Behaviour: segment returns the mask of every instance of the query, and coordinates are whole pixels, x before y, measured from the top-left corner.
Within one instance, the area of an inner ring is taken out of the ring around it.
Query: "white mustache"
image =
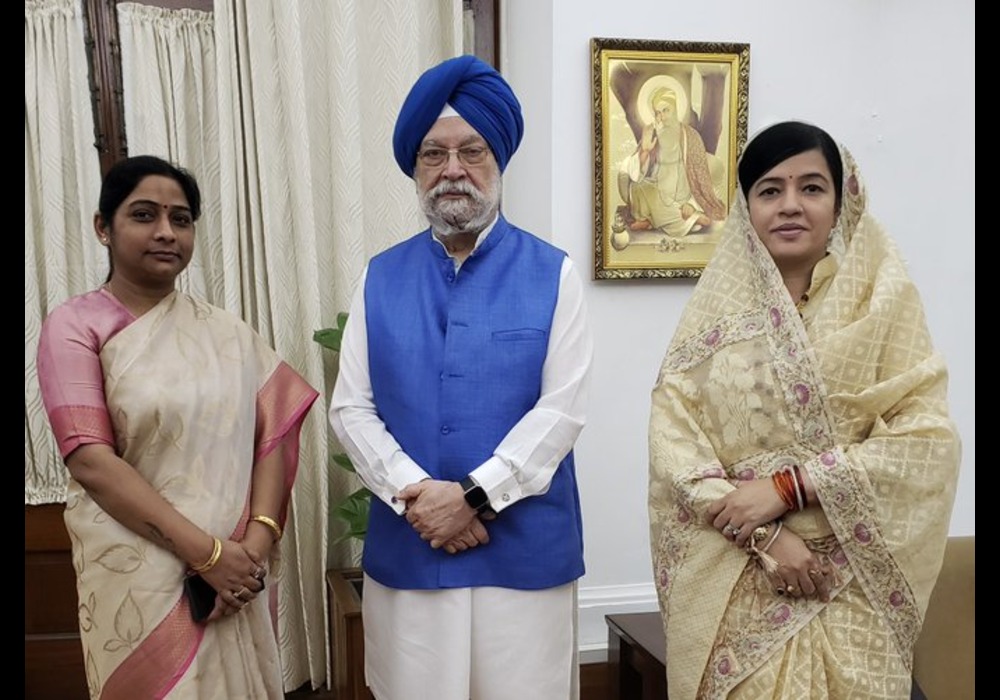
[[[431,197],[435,199],[441,196],[449,194],[463,194],[471,196],[477,200],[481,199],[482,195],[471,183],[466,180],[459,180],[455,181],[448,181],[442,182],[435,186],[429,193]]]

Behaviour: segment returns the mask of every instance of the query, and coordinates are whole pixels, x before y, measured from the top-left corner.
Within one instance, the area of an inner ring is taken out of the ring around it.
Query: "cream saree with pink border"
[[[913,646],[941,563],[957,477],[959,442],[946,408],[946,369],[930,343],[920,299],[893,244],[866,210],[865,194],[853,159],[843,150],[845,179],[842,209],[827,258],[816,267],[809,302],[800,317],[770,256],[750,226],[744,197],[739,195],[718,248],[694,292],[664,360],[651,400],[649,505],[654,572],[667,639],[667,680],[671,700],[722,698],[909,698]],[[840,573],[832,601],[778,597],[755,562],[707,523],[706,507],[743,479],[765,478],[788,464],[798,464],[810,474],[821,504],[785,517],[785,524]]]
[[[99,352],[107,411],[117,452],[180,512],[212,536],[239,539],[246,524],[253,464],[274,448],[285,451],[286,501],[295,475],[300,424],[317,393],[275,355],[274,351],[242,321],[226,312],[176,292],[111,337]],[[90,693],[93,698],[282,698],[283,694],[273,619],[264,594],[239,613],[205,625],[194,623],[182,591],[186,563],[110,518],[74,480],[70,480],[65,518],[73,546],[73,560],[78,579],[80,626]],[[75,412],[81,424],[92,422],[93,406],[48,406],[60,444]]]

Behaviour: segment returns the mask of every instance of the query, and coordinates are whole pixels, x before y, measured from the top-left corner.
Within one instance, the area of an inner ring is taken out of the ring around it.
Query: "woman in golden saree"
[[[90,694],[95,698],[281,698],[282,688],[274,626],[263,584],[277,549],[298,458],[298,436],[302,421],[318,394],[247,325],[235,316],[174,290],[175,279],[191,259],[201,196],[193,176],[156,157],[140,156],[117,163],[104,178],[95,226],[99,241],[108,248],[112,272],[102,288],[73,298],[54,309],[43,324],[38,355],[38,374],[48,415],[70,475],[65,520],[72,542],[78,587],[81,635]],[[183,590],[186,578],[196,572],[207,585],[207,608],[197,616]]]
[[[943,555],[957,474],[959,445],[946,405],[946,369],[932,347],[919,297],[892,242],[869,213],[857,164],[822,129],[788,121],[764,130],[747,146],[739,166],[740,190],[721,242],[692,295],[662,365],[651,401],[649,501],[654,570],[668,643],[668,686],[671,698],[909,698],[913,646]]]

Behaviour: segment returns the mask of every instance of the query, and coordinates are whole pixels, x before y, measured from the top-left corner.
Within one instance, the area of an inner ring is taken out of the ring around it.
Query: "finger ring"
[[[794,594],[797,590],[797,588],[793,585],[787,585],[786,590],[789,594]]]
[[[265,578],[266,574],[266,570],[262,567],[258,567],[254,573],[252,577],[260,581],[261,581]]]
[[[813,569],[812,569],[808,571],[808,574],[813,577],[819,576],[823,575],[821,571]]]
[[[786,589],[782,587],[778,587],[776,590],[777,595],[782,596],[786,595]]]
[[[734,538],[739,535],[741,531],[741,527],[732,527],[731,532]]]
[[[248,592],[247,586],[242,586],[240,590],[233,592],[233,596],[238,600],[243,601],[242,595],[246,592]]]

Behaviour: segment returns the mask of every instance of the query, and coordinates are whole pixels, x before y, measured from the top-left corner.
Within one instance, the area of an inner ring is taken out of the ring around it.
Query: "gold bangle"
[[[192,565],[192,570],[199,573],[203,573],[208,571],[216,565],[222,554],[222,543],[220,539],[216,537],[213,537],[213,550],[211,555],[205,563],[199,566]]]
[[[274,519],[264,515],[256,515],[251,518],[251,522],[258,522],[264,525],[270,529],[274,535],[273,539],[275,542],[281,539],[282,535],[282,529]]]

